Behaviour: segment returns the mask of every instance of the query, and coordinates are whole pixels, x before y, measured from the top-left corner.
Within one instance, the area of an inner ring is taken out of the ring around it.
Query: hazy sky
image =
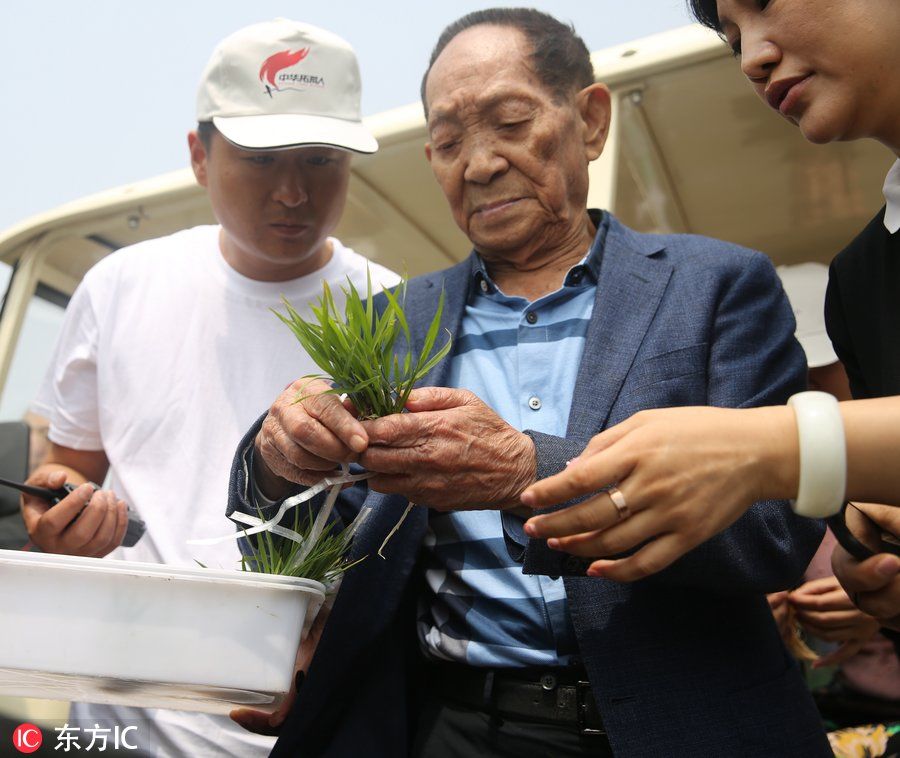
[[[367,115],[415,101],[422,72],[438,34],[447,23],[472,10],[505,3],[452,1],[439,2],[336,0],[312,3],[259,0],[252,2],[179,0],[44,0],[40,2],[6,2],[0,14],[0,180],[2,184],[0,228],[79,196],[187,166],[186,133],[193,125],[196,82],[213,47],[223,37],[244,25],[282,15],[320,25],[348,39],[358,52],[363,74],[363,108]],[[532,4],[574,24],[592,51],[686,24],[685,0],[560,0]]]

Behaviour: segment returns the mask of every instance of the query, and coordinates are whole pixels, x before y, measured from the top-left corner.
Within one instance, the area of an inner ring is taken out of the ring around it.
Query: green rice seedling
[[[286,315],[274,310],[275,314],[287,326],[323,373],[306,377],[330,379],[334,394],[346,394],[356,408],[359,419],[371,419],[402,412],[415,384],[449,353],[452,341],[449,334],[445,344],[436,349],[444,300],[442,291],[420,353],[415,357],[408,321],[403,308],[406,291],[405,279],[393,290],[383,290],[387,302],[380,314],[374,307],[371,275],[368,271],[365,300],[349,279],[347,288],[342,287],[346,300],[343,315],[339,312],[332,292],[326,281],[317,304],[310,306],[314,317],[307,321],[283,298]],[[242,557],[242,569],[316,579],[328,585],[336,581],[350,566],[345,559],[354,531],[354,526],[335,534],[328,519],[339,489],[337,484],[316,518],[309,509],[302,525],[296,507],[293,530],[302,536],[301,542],[276,536],[265,530],[250,540],[252,555]],[[397,531],[411,508],[411,503],[389,537]],[[405,355],[401,360],[395,352],[405,344]]]
[[[413,355],[409,326],[403,307],[406,290],[405,278],[394,290],[383,290],[387,303],[383,311],[378,313],[373,304],[372,281],[368,273],[365,301],[349,279],[347,288],[342,287],[346,300],[343,316],[339,311],[328,283],[323,283],[324,291],[317,304],[311,307],[314,318],[307,321],[283,298],[287,315],[274,311],[279,319],[289,327],[303,347],[323,373],[307,377],[331,379],[335,394],[347,394],[362,419],[371,419],[402,412],[413,388],[450,351],[451,339],[435,351],[444,301],[444,292],[440,295],[437,308],[418,356]],[[403,338],[407,348],[404,358],[400,359],[395,351]]]
[[[306,517],[301,523],[299,506],[294,509],[294,520],[291,528],[304,539],[300,542],[274,535],[267,530],[246,539],[252,555],[241,555],[241,570],[311,579],[330,586],[351,566],[358,562],[349,563],[345,558],[352,536],[351,530],[332,532],[333,523],[325,525],[309,551],[304,552],[304,547],[312,536],[315,519],[311,506],[307,505]]]

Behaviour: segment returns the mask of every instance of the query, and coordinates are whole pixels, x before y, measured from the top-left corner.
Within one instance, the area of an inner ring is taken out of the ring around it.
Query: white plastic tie
[[[306,548],[306,553],[319,537],[343,485],[365,480],[373,476],[373,473],[349,474],[349,466],[342,464],[342,471],[340,475],[327,477],[317,484],[310,487],[303,492],[284,500],[273,518],[266,520],[238,511],[233,512],[229,518],[251,527],[219,537],[195,539],[187,541],[192,545],[214,545],[267,531],[300,543],[305,541],[303,537],[295,531],[279,525],[288,510],[309,500],[327,489],[332,489],[325,504],[319,512],[311,534],[310,544]]]

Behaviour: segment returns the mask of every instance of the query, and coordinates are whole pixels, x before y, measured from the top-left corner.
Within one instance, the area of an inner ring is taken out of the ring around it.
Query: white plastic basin
[[[277,704],[292,684],[294,658],[303,632],[311,623],[325,598],[323,585],[311,580],[262,574],[0,550],[0,694],[226,713],[238,704],[264,708]]]

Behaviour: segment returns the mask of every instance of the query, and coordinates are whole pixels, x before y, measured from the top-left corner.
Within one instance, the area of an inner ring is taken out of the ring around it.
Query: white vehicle
[[[593,54],[597,78],[613,91],[614,119],[604,155],[592,165],[589,206],[610,209],[625,223],[641,231],[698,233],[731,241],[768,253],[776,264],[831,260],[883,204],[879,189],[893,156],[869,140],[821,147],[808,144],[796,130],[760,104],[723,43],[710,31],[692,25]],[[48,362],[66,303],[89,266],[123,246],[213,220],[206,196],[187,169],[94,195],[24,221],[0,234],[0,260],[13,268],[0,316],[0,421],[21,420]],[[417,103],[366,119],[382,147],[376,155],[354,157],[348,204],[337,235],[352,248],[393,269],[415,275],[451,265],[469,254],[469,243],[455,225],[424,157],[425,127],[421,106]],[[0,705],[11,717],[58,718],[61,710],[8,699]],[[0,523],[16,524],[17,496],[0,501]],[[273,317],[272,328],[282,328]]]

